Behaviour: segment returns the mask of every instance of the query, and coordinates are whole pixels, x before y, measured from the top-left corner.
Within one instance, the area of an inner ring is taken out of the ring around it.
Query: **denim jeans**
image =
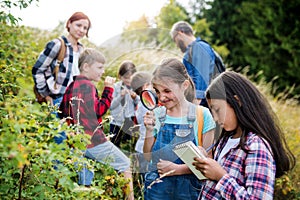
[[[152,182],[159,178],[159,175],[156,170],[152,172],[150,172],[146,173],[145,178],[145,184],[144,199],[147,200],[196,200],[198,197],[202,185],[195,175],[189,175],[173,176],[169,176],[162,178],[162,182],[153,184],[152,186],[148,188]]]
[[[94,172],[91,171],[85,167],[83,167],[78,173],[78,184],[81,185],[90,186],[92,183],[92,181],[94,177]]]
[[[94,177],[94,173],[86,168],[87,167],[83,167],[78,173],[78,184],[80,185],[84,185],[88,186],[92,184],[92,181]],[[67,137],[65,131],[59,132],[60,135],[59,136],[55,136],[54,139],[55,143],[60,144],[65,140],[67,139]],[[57,106],[58,109],[63,98],[63,96],[61,97],[54,99],[53,100],[53,105]],[[59,118],[56,112],[55,113],[57,118]],[[56,162],[60,163],[59,161]],[[55,168],[57,168],[56,165]]]

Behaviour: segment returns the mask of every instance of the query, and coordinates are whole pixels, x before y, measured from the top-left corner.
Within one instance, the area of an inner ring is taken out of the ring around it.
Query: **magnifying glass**
[[[150,90],[143,90],[140,95],[141,103],[142,101],[143,106],[149,110],[154,110],[158,105],[158,98],[155,93]]]

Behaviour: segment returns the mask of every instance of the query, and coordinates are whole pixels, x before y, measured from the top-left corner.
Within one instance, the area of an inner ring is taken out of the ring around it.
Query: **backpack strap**
[[[213,70],[217,71],[213,73],[217,74],[215,73],[221,73],[225,71],[226,69],[226,68],[221,57],[212,47],[208,42],[202,39],[200,40],[203,41],[203,42],[208,44],[213,52],[214,53],[215,61],[215,68],[217,68]]]
[[[197,118],[198,129],[197,133],[198,143],[199,146],[202,146],[203,139],[203,135],[202,134],[204,121],[203,116],[203,111],[202,106],[198,106],[194,104],[190,104],[190,105],[187,118],[191,128],[192,128],[194,122]]]
[[[197,106],[197,114],[198,130],[198,145],[201,146],[202,146],[203,142],[203,135],[202,135],[204,120],[203,115],[203,111],[202,106]]]
[[[188,62],[192,64],[192,51],[193,45],[191,45],[190,49],[189,47],[188,56]]]
[[[61,37],[57,38],[60,40],[61,44],[61,46],[57,57],[57,61],[53,71],[53,75],[55,76],[55,82],[54,89],[57,89],[56,83],[59,70],[59,67],[60,65],[63,61],[65,55],[66,49],[65,43],[63,39]]]

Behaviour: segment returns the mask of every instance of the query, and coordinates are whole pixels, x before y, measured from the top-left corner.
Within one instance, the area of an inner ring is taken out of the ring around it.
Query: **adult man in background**
[[[193,31],[192,26],[188,23],[184,21],[179,21],[174,24],[171,30],[170,34],[173,40],[176,44],[179,49],[184,53],[183,62],[186,68],[189,75],[190,75],[194,82],[196,90],[196,94],[197,104],[199,104],[207,107],[207,103],[205,99],[205,91],[213,78],[216,74],[215,63],[215,59],[217,55],[219,59],[221,59],[211,47],[210,45],[199,37],[195,37]]]

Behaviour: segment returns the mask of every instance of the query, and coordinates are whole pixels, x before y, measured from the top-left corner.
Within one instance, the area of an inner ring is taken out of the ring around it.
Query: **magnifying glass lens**
[[[148,110],[152,110],[157,107],[158,100],[156,94],[149,90],[144,90],[143,92],[142,90],[141,96],[140,94],[142,103]]]

